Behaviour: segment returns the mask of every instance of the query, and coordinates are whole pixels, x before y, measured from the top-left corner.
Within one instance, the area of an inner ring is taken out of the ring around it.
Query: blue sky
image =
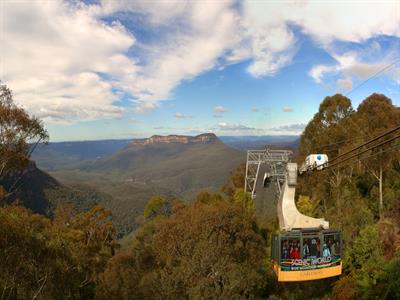
[[[0,7],[2,19],[0,79],[13,90],[15,101],[29,112],[41,118],[49,130],[52,141],[147,137],[154,134],[197,134],[205,132],[214,132],[219,135],[264,135],[299,134],[316,111],[323,98],[338,92],[346,94],[377,72],[397,61],[391,68],[349,94],[355,108],[365,98],[373,92],[382,93],[390,97],[395,105],[400,106],[400,2],[394,1],[364,3],[360,1],[345,2],[289,1],[123,1],[6,1]]]

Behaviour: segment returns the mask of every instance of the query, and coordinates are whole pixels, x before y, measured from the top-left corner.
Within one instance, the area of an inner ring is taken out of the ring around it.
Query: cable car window
[[[308,237],[303,239],[303,258],[317,258],[321,256],[321,251],[320,240],[318,236],[314,236],[312,237]]]
[[[324,241],[323,256],[333,256],[333,257],[337,256],[341,256],[341,254],[340,235],[337,233],[334,233],[330,234],[325,234],[324,237]]]
[[[288,238],[284,237],[286,238],[282,238],[282,243],[281,241],[282,248],[281,250],[282,258],[287,260],[290,259],[300,259],[301,254],[300,251],[300,239],[298,238],[292,237]]]

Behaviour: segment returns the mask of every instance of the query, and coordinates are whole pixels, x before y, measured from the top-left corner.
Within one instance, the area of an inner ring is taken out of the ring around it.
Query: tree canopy
[[[0,82],[0,185],[6,176],[10,176],[10,173],[14,172],[14,175],[28,166],[31,153],[40,142],[44,143],[48,142],[49,136],[41,121],[37,118],[28,114],[23,108],[17,106],[14,102],[11,90],[5,85]],[[15,186],[19,177],[17,174],[14,183],[9,188],[8,193],[11,193]]]

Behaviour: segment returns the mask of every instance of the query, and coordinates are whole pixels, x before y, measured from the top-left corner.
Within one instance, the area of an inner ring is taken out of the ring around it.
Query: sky
[[[111,139],[148,137],[154,134],[181,134],[192,135],[209,132],[219,135],[286,135],[299,134],[317,111],[324,97],[339,93],[349,96],[355,109],[360,102],[374,92],[382,93],[391,98],[394,105],[400,106],[400,1],[228,1],[95,0],[85,1],[37,0],[0,0],[0,80],[13,91],[15,102],[31,114],[41,118],[49,132],[51,141]],[[364,84],[365,80],[387,67],[391,66]]]

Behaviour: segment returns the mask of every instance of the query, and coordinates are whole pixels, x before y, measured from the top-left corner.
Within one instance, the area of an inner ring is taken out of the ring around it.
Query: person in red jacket
[[[291,259],[300,259],[300,251],[298,247],[296,246],[291,253],[290,258]]]

